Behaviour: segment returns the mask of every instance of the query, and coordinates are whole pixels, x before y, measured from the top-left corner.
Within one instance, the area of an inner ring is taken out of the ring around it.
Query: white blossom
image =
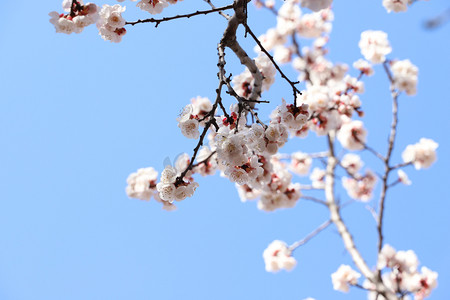
[[[288,35],[293,33],[299,21],[301,15],[301,11],[299,7],[296,2],[297,1],[291,0],[286,0],[283,4],[278,11],[277,22],[277,26],[276,28],[279,33],[283,35]]]
[[[353,66],[354,68],[359,70],[364,74],[368,76],[372,76],[374,73],[374,71],[371,64],[367,61],[362,59],[359,59],[353,63]]]
[[[370,171],[366,171],[366,173],[364,176],[358,175],[354,177],[349,178],[347,177],[343,177],[342,182],[343,186],[347,191],[348,194],[351,198],[365,202],[369,201],[372,197],[372,194],[375,187],[376,181],[376,177],[374,173]]]
[[[142,0],[138,2],[136,6],[143,10],[148,12],[151,14],[158,14],[162,12],[164,8],[165,8],[170,4],[165,0]]]
[[[344,167],[349,173],[354,174],[358,172],[362,167],[364,163],[362,161],[359,155],[351,153],[348,153],[342,158],[341,163],[342,167]]]
[[[136,173],[133,173],[128,176],[127,181],[128,186],[126,188],[126,192],[129,197],[144,200],[149,200],[156,192],[156,188],[155,190],[156,185],[158,172],[149,166],[148,168],[142,168],[138,169]]]
[[[316,11],[316,12],[322,9],[328,8],[332,3],[333,0],[301,0],[301,5],[302,7],[306,7],[312,10],[312,11]]]
[[[401,91],[405,91],[409,95],[414,95],[416,94],[418,79],[418,68],[414,65],[407,59],[406,60],[396,61],[392,63],[391,67],[393,78],[393,83],[394,87]]]
[[[318,168],[314,168],[310,176],[310,180],[311,178],[313,188],[318,189],[324,189],[325,187],[325,181],[326,171],[322,169]]]
[[[392,49],[389,43],[387,34],[382,31],[378,31],[368,30],[361,33],[361,37],[359,45],[361,52],[365,58],[375,64],[382,63],[386,60],[385,56],[390,53]]]
[[[411,185],[411,183],[410,179],[409,179],[407,174],[402,170],[398,170],[397,173],[398,173],[399,181],[404,184],[407,185]]]
[[[337,290],[344,292],[348,292],[349,290],[349,285],[356,285],[361,275],[350,267],[351,266],[345,265],[341,265],[336,272],[331,275],[333,287],[336,291]]]
[[[382,4],[389,13],[392,11],[397,12],[402,12],[407,10],[408,0],[383,0]]]
[[[438,148],[438,144],[431,139],[421,138],[419,143],[412,145],[408,145],[402,154],[403,161],[406,163],[411,162],[416,169],[429,168],[436,159],[436,149]]]
[[[301,152],[296,152],[291,154],[291,161],[290,168],[293,172],[299,175],[307,175],[309,172],[312,163],[312,159],[308,154]]]
[[[354,120],[343,124],[338,132],[337,137],[342,146],[347,149],[352,150],[362,150],[366,141],[367,131],[363,126],[362,122],[358,120]]]
[[[288,270],[288,271],[293,269],[297,263],[294,257],[291,256],[291,252],[288,248],[286,243],[279,240],[275,240],[264,250],[263,255],[264,260],[265,264],[265,268],[267,272],[277,272],[282,269]]]
[[[118,4],[112,6],[104,4],[99,14],[101,19],[97,22],[97,26],[99,30],[99,33],[104,40],[108,40],[116,43],[120,42],[122,38],[126,33],[126,29],[122,27],[126,24],[126,22],[122,15],[126,8],[121,6]]]

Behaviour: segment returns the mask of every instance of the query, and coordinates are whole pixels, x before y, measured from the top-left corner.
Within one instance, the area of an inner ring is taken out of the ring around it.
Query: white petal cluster
[[[362,167],[364,163],[362,161],[359,155],[351,153],[345,154],[341,161],[341,166],[345,168],[348,172],[352,174],[356,174]]]
[[[301,152],[294,152],[296,153],[292,153],[291,158],[290,170],[299,175],[307,175],[309,172],[312,163],[312,159],[308,154]]]
[[[397,251],[389,245],[385,244],[383,247],[378,258],[377,268],[381,270],[385,268],[389,268],[391,272],[384,273],[382,277],[383,282],[393,295],[398,292],[405,293],[412,293],[415,300],[422,300],[430,295],[433,289],[437,287],[437,280],[438,274],[425,267],[422,267],[419,272],[418,268],[419,262],[417,256],[412,250],[404,251]]]
[[[277,46],[279,46],[285,44],[287,40],[286,36],[281,34],[274,28],[270,28],[266,33],[262,35],[258,38],[262,45],[267,51],[271,51],[273,49]],[[254,50],[258,53],[261,51],[259,47],[260,46],[255,46]]]
[[[375,64],[382,63],[386,60],[386,55],[391,53],[392,49],[389,43],[388,39],[388,35],[382,31],[378,31],[368,30],[361,33],[361,38],[359,44],[360,49],[362,54],[366,59]]]
[[[152,14],[158,14],[162,12],[164,8],[168,7],[169,5],[168,1],[164,0],[142,0],[137,3],[137,7]]]
[[[405,91],[409,95],[415,95],[417,91],[418,75],[418,68],[410,62],[407,58],[406,60],[394,61],[391,66],[393,77],[393,83],[394,87],[400,91]]]
[[[170,203],[171,203],[175,200],[177,201],[181,201],[188,197],[191,197],[194,193],[195,189],[198,187],[198,183],[192,181],[188,182],[177,183],[176,180],[178,175],[180,175],[176,168],[169,165],[165,167],[165,168],[161,174],[160,182],[156,186],[157,190],[161,199]]]
[[[112,6],[105,4],[100,12],[100,20],[96,23],[99,30],[99,33],[104,40],[108,40],[116,43],[120,42],[122,38],[126,33],[126,29],[124,27],[126,22],[122,15],[126,8],[118,4]]]
[[[418,259],[416,255],[413,250],[403,251],[396,251],[391,245],[385,244],[383,247],[379,255],[377,264],[377,268],[380,269],[385,268],[385,267],[398,269],[402,272],[412,273],[416,272],[418,267],[419,263]]]
[[[221,164],[227,166],[240,166],[248,162],[249,155],[248,154],[248,150],[244,136],[244,133],[240,132],[235,134],[226,127],[221,127],[217,133],[215,139],[215,145],[218,159]]]
[[[285,64],[291,61],[291,57],[293,53],[293,51],[290,47],[286,47],[282,45],[278,46],[277,45],[274,49],[274,53],[273,57],[275,61],[279,64]]]
[[[158,172],[151,167],[146,168],[141,168],[136,171],[138,172],[133,173],[128,176],[127,181],[128,186],[126,187],[126,191],[127,195],[131,198],[135,198],[148,201],[153,196],[157,193],[156,191],[156,187]]]
[[[295,0],[286,0],[280,8],[278,12],[276,30],[282,35],[289,35],[293,33],[299,21],[301,15],[301,11],[298,5]]]
[[[301,195],[300,186],[301,185],[292,183],[292,174],[287,170],[285,165],[279,162],[277,158],[270,159],[269,156],[258,155],[258,162],[263,171],[264,172],[259,172],[257,177],[251,180],[246,184],[238,186],[238,191],[242,202],[259,198],[257,205],[258,209],[270,212],[278,209],[294,207]]]
[[[304,7],[308,8],[311,10],[316,12],[323,9],[330,7],[333,1],[334,0],[301,0],[301,6]]]
[[[250,183],[263,174],[264,170],[261,166],[262,165],[259,161],[258,156],[254,155],[248,159],[248,162],[239,166],[228,166],[224,171],[224,175],[228,177],[231,181],[241,185]]]
[[[270,116],[271,119],[271,123],[279,123],[287,127],[291,134],[295,135],[296,132],[300,131],[307,122],[309,117],[309,108],[308,104],[302,104],[296,107],[292,104],[287,105],[283,98],[281,105],[277,106]]]
[[[193,114],[196,118],[203,119],[205,116],[209,114],[213,107],[213,106],[211,102],[208,98],[204,97],[197,96],[196,98],[192,98],[191,100],[192,108],[192,116]],[[208,118],[204,119],[208,121]]]
[[[341,265],[335,273],[331,274],[331,277],[334,290],[336,290],[344,292],[348,292],[349,290],[349,285],[356,285],[361,275],[350,267],[351,266],[345,265]]]
[[[257,205],[258,209],[270,212],[282,208],[291,208],[295,206],[299,198],[301,197],[300,186],[299,184],[294,184],[290,183],[287,186],[283,184],[283,178],[278,176],[281,173],[279,172],[276,178],[275,176],[269,185],[271,185],[270,189],[265,189],[260,197]],[[286,177],[286,174],[282,174]],[[287,172],[285,173],[291,174]]]
[[[178,123],[178,127],[180,128],[183,135],[188,138],[193,139],[198,139],[200,135],[199,130],[199,125],[198,117],[194,116],[193,111],[194,113],[194,108],[193,104],[188,104],[183,110],[181,114],[177,119]]]
[[[263,253],[263,257],[265,264],[265,270],[268,272],[277,272],[283,269],[288,270],[288,271],[293,269],[297,263],[294,257],[291,256],[291,252],[285,242],[279,240],[275,240],[265,249]]]
[[[331,32],[332,26],[331,22],[334,18],[334,14],[330,9],[326,9],[319,12],[309,14],[305,14],[301,17],[297,23],[296,32],[301,36],[307,38],[317,38],[327,33]]]
[[[98,12],[99,8],[94,3],[88,3],[84,6],[82,1],[78,1],[80,5],[80,7],[77,6],[73,8],[73,14],[60,14],[55,11],[49,13],[50,18],[51,16],[50,22],[55,26],[56,32],[61,33],[69,34],[74,33],[81,33],[84,29],[86,27],[97,22],[99,16]],[[72,1],[63,1],[63,7],[66,12],[70,12],[70,8],[72,4]]]
[[[363,59],[359,59],[353,63],[353,67],[356,69],[357,69],[367,76],[371,76],[375,73],[374,72],[372,65],[367,61]]]
[[[322,169],[318,168],[314,168],[310,175],[310,179],[312,182],[312,187],[316,189],[324,189],[325,187],[325,181],[326,171]]]
[[[161,199],[157,190],[157,180],[158,172],[151,167],[146,168],[142,168],[137,170],[137,172],[130,174],[127,179],[127,184],[126,191],[127,195],[131,198],[135,198],[148,201],[152,197],[158,202],[163,204],[163,209],[168,211],[172,211],[176,209],[175,205]]]
[[[374,173],[370,171],[366,171],[366,174],[363,176],[357,174],[353,177],[343,177],[342,182],[343,186],[346,190],[348,194],[351,198],[365,202],[369,201],[372,197],[372,194],[376,184],[376,177]]]
[[[437,147],[438,149],[438,144],[431,139],[421,138],[419,143],[412,145],[408,145],[402,154],[402,158],[405,163],[410,162],[413,164],[416,169],[428,168],[437,159],[436,152]]]
[[[270,60],[265,54],[261,52],[255,59],[255,63],[257,67],[260,71],[263,76],[262,87],[262,91],[268,91],[275,80],[276,70],[273,64]]]
[[[409,0],[383,0],[382,4],[387,11],[389,13],[393,11],[396,12],[402,12],[407,10],[407,7]]]
[[[399,180],[400,182],[406,185],[411,185],[412,182],[410,180],[407,174],[402,170],[398,170],[398,174]]]
[[[367,132],[363,125],[362,121],[357,120],[353,120],[355,121],[350,121],[343,124],[340,129],[337,135],[338,140],[344,148],[351,150],[360,150],[364,149],[364,145],[366,141]]]

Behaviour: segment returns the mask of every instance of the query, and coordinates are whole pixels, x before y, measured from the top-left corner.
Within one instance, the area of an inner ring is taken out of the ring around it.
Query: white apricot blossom
[[[363,59],[359,59],[353,63],[353,67],[356,69],[357,69],[367,76],[371,76],[375,73],[374,72],[372,65],[367,61]]]
[[[78,5],[73,7],[71,12],[72,1],[63,1],[63,7],[64,11],[72,13],[66,14],[60,14],[55,11],[48,13],[51,18],[49,21],[54,25],[57,33],[63,33],[67,34],[76,33],[81,33],[84,29],[86,27],[92,24],[96,23],[99,17],[99,9],[97,5],[92,3],[87,3],[85,6],[82,1],[78,1]]]
[[[307,175],[309,172],[312,163],[312,159],[308,154],[301,152],[294,152],[296,153],[292,153],[291,158],[290,170],[299,175]]]
[[[99,29],[99,33],[104,40],[108,40],[116,43],[120,42],[122,38],[126,33],[126,29],[124,27],[126,22],[122,15],[126,8],[118,4],[112,6],[104,4],[99,14],[100,18],[97,24],[97,28]]]
[[[277,22],[276,30],[282,35],[288,35],[293,33],[299,21],[301,15],[301,11],[298,5],[295,0],[286,0],[283,4],[278,11]]]
[[[407,174],[402,170],[398,170],[397,172],[399,179],[400,182],[406,185],[411,185],[411,182]]]
[[[333,287],[336,291],[337,290],[344,292],[348,292],[349,290],[349,285],[356,285],[361,275],[350,267],[351,266],[345,265],[341,265],[338,269],[337,271],[332,274],[331,275]]]
[[[389,13],[393,11],[396,12],[402,12],[407,10],[407,8],[408,2],[411,0],[383,0],[382,4],[387,11]]]
[[[138,172],[133,173],[128,176],[127,181],[128,186],[126,187],[126,191],[127,195],[131,198],[135,198],[148,201],[153,196],[157,193],[156,188],[156,184],[157,180],[158,172],[151,167],[146,168],[141,168],[136,171]]]
[[[411,61],[407,59],[405,60],[394,61],[391,66],[392,73],[393,77],[393,83],[394,87],[401,91],[405,91],[409,95],[414,95],[416,94],[418,79],[418,68],[410,62]]]
[[[178,127],[180,127],[182,134],[186,137],[191,139],[195,139],[199,138],[200,133],[199,132],[199,125],[198,116],[193,115],[194,111],[194,106],[193,104],[190,104],[186,105],[181,114],[177,119],[178,123]]]
[[[343,186],[346,190],[348,194],[351,198],[365,202],[371,200],[373,191],[375,187],[376,181],[376,177],[374,173],[370,171],[366,171],[366,173],[364,176],[358,175],[354,177],[343,177],[342,182]]]
[[[164,0],[142,0],[138,2],[136,6],[143,10],[148,12],[151,14],[158,14],[162,12],[165,7],[169,6],[169,5],[168,1]]]
[[[169,165],[167,165],[161,174],[160,182],[156,186],[159,195],[162,200],[171,203],[175,200],[177,201],[181,201],[188,197],[191,197],[194,193],[195,189],[198,187],[198,183],[193,181],[187,182],[183,180],[181,182],[177,182],[177,177],[181,175],[177,170],[177,169]]]
[[[347,149],[352,150],[360,150],[364,149],[364,147],[366,140],[367,132],[363,125],[362,121],[357,120],[349,121],[343,124],[338,132],[337,137],[342,146]]]
[[[279,240],[275,240],[264,250],[263,255],[264,260],[265,264],[265,268],[267,272],[277,272],[283,269],[288,270],[288,271],[293,269],[297,263],[294,257],[291,256],[291,252],[285,242]]]
[[[389,245],[387,244],[383,246],[378,258],[377,268],[381,270],[388,267],[391,271],[383,273],[382,279],[384,284],[393,295],[398,292],[405,293],[412,293],[414,296],[414,300],[422,300],[430,295],[432,290],[437,287],[437,280],[438,274],[432,271],[426,267],[422,267],[419,272],[418,268],[419,262],[417,257],[413,250],[403,251],[397,251]],[[369,283],[364,283],[364,287],[371,288]],[[374,299],[373,294],[369,294],[370,299]]]
[[[392,49],[390,45],[388,40],[388,36],[385,32],[381,31],[368,30],[361,33],[361,38],[359,44],[360,49],[362,54],[366,59],[375,64],[383,63],[386,59],[387,54],[391,53]]]
[[[437,158],[436,153],[436,149],[438,148],[438,144],[432,140],[425,138],[421,138],[419,142],[413,145],[408,145],[402,154],[402,158],[405,163],[412,163],[416,169],[428,168]]]
[[[358,172],[362,167],[364,163],[362,161],[359,155],[351,153],[345,154],[341,161],[341,166],[345,168],[349,173],[354,174]]]
[[[325,187],[325,181],[326,171],[322,169],[318,168],[314,168],[311,174],[310,173],[310,178],[312,182],[312,187],[316,189],[324,189]]]
[[[316,12],[323,9],[327,8],[331,6],[333,0],[301,0],[301,5],[302,7],[306,7]]]

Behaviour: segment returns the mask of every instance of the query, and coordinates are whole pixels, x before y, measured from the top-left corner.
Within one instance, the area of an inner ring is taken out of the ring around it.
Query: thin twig
[[[224,13],[225,12],[219,11],[220,16],[221,15],[228,20],[228,19],[232,18],[229,15]],[[209,0],[203,0],[208,4],[214,9],[217,7]]]
[[[304,238],[292,244],[289,248],[290,252],[292,252],[299,247],[305,244],[314,237],[316,236],[322,231],[332,224],[332,222],[331,220],[327,220],[327,221],[323,223],[313,231]]]
[[[271,61],[274,66],[278,71],[282,77],[284,79],[290,84],[293,90],[294,101],[293,102],[295,107],[297,107],[296,101],[297,95],[298,94],[303,94],[294,86],[300,82],[296,81],[298,82],[292,82],[284,73],[280,68],[268,51],[265,49],[257,37],[251,30],[247,24],[245,24],[246,29],[258,45],[260,47],[261,51],[265,53],[266,55]]]
[[[133,26],[137,24],[144,23],[155,23],[155,27],[158,27],[160,23],[173,20],[176,19],[184,18],[188,18],[199,15],[205,15],[210,13],[219,12],[223,10],[232,9],[234,5],[229,5],[223,7],[215,8],[208,10],[201,11],[197,11],[192,13],[180,15],[178,15],[170,17],[166,17],[159,19],[151,18],[142,20],[140,19],[136,21],[132,22],[126,22],[125,25],[131,25]]]
[[[327,206],[326,202],[323,200],[319,199],[315,197],[302,195],[300,198],[301,199],[309,200],[310,201],[320,204]],[[301,187],[300,190],[302,190]]]
[[[411,163],[413,162],[403,162],[405,163],[400,163],[389,168],[392,170],[393,170],[405,167],[413,164]]]
[[[192,165],[192,168],[194,168],[202,164],[206,164],[211,158],[213,156],[216,154],[216,151],[214,151],[209,154],[211,155],[208,155],[208,157],[201,161],[197,163]]]

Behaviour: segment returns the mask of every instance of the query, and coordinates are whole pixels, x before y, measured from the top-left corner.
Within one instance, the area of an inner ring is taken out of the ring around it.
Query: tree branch
[[[327,221],[323,223],[313,231],[304,238],[292,244],[289,248],[290,251],[292,252],[299,247],[305,244],[314,237],[316,236],[330,225],[332,224],[332,221],[331,220],[327,220]]]
[[[211,13],[217,12],[221,12],[223,10],[232,9],[234,5],[229,5],[223,7],[215,8],[209,9],[211,10],[198,11],[191,13],[182,15],[178,15],[170,17],[166,17],[159,19],[151,18],[142,20],[140,19],[136,21],[132,22],[126,22],[125,25],[131,25],[133,26],[137,24],[144,23],[155,23],[155,27],[158,27],[160,23],[173,20],[176,19],[185,18],[189,18],[193,16],[201,15],[205,15]]]
[[[284,79],[291,85],[293,92],[294,99],[293,102],[295,107],[297,107],[296,101],[297,95],[298,94],[303,94],[294,86],[300,82],[292,82],[284,73],[267,50],[263,47],[261,43],[254,33],[253,33],[250,28],[246,23],[245,25],[246,29],[252,38],[253,38],[260,48],[262,52],[264,52],[278,71],[282,77]]]

